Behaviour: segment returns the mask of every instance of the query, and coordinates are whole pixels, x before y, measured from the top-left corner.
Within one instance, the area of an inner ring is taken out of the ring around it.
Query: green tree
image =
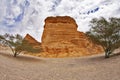
[[[31,52],[36,53],[41,51],[41,49],[39,48],[35,49],[37,48],[34,48],[34,45],[29,44],[28,41],[25,41],[22,36],[18,34],[14,35],[11,35],[6,33],[5,35],[0,35],[0,43],[4,45],[9,47],[11,50],[15,58],[17,55],[18,55],[23,51]]]
[[[120,47],[120,18],[109,18],[109,20],[104,19],[106,18],[101,17],[100,19],[95,18],[90,21],[90,25],[91,27],[90,31],[87,32],[87,34],[92,40],[93,41],[98,44],[102,46],[105,52],[105,58],[109,58],[110,54],[113,53],[114,50]]]
[[[16,36],[8,34],[7,33],[3,35],[0,35],[0,40],[1,44],[2,44],[9,47],[14,55],[14,57],[15,57],[22,52],[22,40],[23,40],[22,36],[21,36],[18,34],[14,35]]]

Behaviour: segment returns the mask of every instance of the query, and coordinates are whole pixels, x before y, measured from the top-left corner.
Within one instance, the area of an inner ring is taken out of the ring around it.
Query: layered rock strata
[[[45,23],[44,28],[42,39],[42,46],[44,51],[48,53],[47,54],[46,56],[48,56],[52,54],[56,54],[58,56],[62,54],[66,55],[67,56],[79,56],[90,55],[100,53],[102,52],[102,48],[100,46],[93,43],[89,40],[85,33],[77,31],[77,27],[78,27],[74,19],[70,17],[66,16],[61,17],[59,16],[55,17],[49,17],[45,19]]]
[[[24,38],[23,43],[29,46],[30,45],[31,47],[32,45],[34,49],[40,49],[41,50],[42,49],[41,44],[41,43],[34,39],[31,35],[27,34]]]

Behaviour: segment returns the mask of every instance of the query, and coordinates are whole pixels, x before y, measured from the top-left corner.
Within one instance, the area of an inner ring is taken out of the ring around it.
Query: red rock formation
[[[49,52],[48,53],[47,57],[48,56],[51,54],[60,54],[58,55],[66,53],[70,55],[68,56],[80,56],[85,55],[94,54],[102,52],[102,48],[100,46],[96,45],[90,41],[86,35],[82,32],[78,32],[77,29],[77,25],[74,19],[70,17],[66,16],[62,17],[58,16],[60,17],[49,17],[45,19],[44,32],[43,31],[42,42],[42,46],[45,52]]]
[[[24,39],[26,41],[30,44],[35,45],[40,45],[40,42],[39,42],[32,37],[31,35],[27,34]]]
[[[62,41],[67,41],[72,39],[73,38],[77,38],[78,34],[77,29],[77,25],[74,20],[75,19],[73,19],[69,17],[65,16],[66,17],[49,17],[45,20],[44,33],[43,31],[42,42],[43,44],[47,44],[53,42],[58,42],[64,40]]]
[[[41,51],[42,51],[41,43],[34,39],[31,35],[27,34],[24,39],[23,42],[24,44],[28,45],[33,46],[33,48],[38,50]]]

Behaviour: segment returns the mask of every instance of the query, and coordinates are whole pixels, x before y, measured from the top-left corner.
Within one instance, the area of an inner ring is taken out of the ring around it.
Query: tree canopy
[[[120,18],[109,18],[107,21],[105,18],[101,17],[100,19],[95,18],[90,21],[90,25],[91,27],[90,31],[87,32],[87,34],[92,40],[93,41],[98,44],[102,46],[105,52],[105,57],[108,58],[111,53],[116,49],[120,47]]]
[[[32,52],[37,53],[35,52],[39,52],[42,50],[39,48],[34,48],[34,45],[29,44],[28,41],[24,40],[22,36],[18,34],[14,35],[12,35],[5,33],[7,34],[1,35],[0,36],[0,43],[4,45],[9,47],[11,50],[14,56],[15,57],[21,53],[23,51]]]
[[[14,35],[16,36],[8,34],[7,33],[3,35],[0,35],[0,40],[1,44],[2,44],[9,47],[12,51],[12,52],[14,55],[15,58],[19,53],[20,55],[20,53],[22,50],[22,40],[23,40],[22,36],[21,36],[18,34]]]

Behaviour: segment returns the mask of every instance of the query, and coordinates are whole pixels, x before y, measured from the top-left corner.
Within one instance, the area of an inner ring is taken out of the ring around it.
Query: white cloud
[[[85,31],[89,30],[90,27],[87,25],[89,25],[89,21],[93,18],[96,17],[98,18],[102,16],[107,18],[110,17],[120,17],[119,12],[120,14],[120,0],[83,0],[8,0],[1,0],[1,1],[0,5],[2,6],[0,9],[1,14],[0,17],[0,33],[2,34],[7,32],[12,33],[19,33],[25,36],[26,33],[28,33],[35,37],[36,39],[40,41],[43,30],[44,20],[47,16],[63,16],[67,15],[73,17],[76,21],[79,27],[78,28],[79,31]],[[13,27],[9,27],[3,24],[3,21],[5,20],[8,24],[9,25],[14,25]],[[14,19],[16,17],[18,17],[19,22],[18,20],[17,23]],[[23,18],[18,14],[20,14],[24,13]],[[7,9],[10,10],[8,15]],[[6,17],[9,18],[8,20],[4,19]],[[98,9],[96,12],[95,9]]]

